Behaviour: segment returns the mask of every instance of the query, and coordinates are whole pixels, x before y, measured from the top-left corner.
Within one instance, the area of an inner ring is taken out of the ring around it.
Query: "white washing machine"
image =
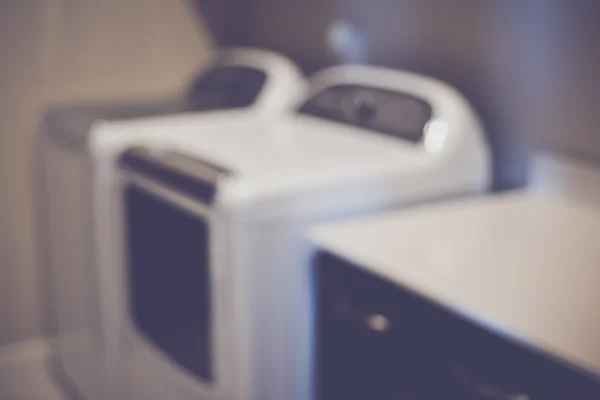
[[[479,193],[486,189],[489,177],[488,150],[479,121],[463,97],[453,89],[436,80],[404,72],[361,66],[342,66],[323,71],[312,78],[309,98],[295,114],[268,121],[252,121],[232,117],[228,123],[207,127],[198,116],[168,117],[96,124],[91,144],[99,174],[97,221],[99,246],[107,257],[98,264],[108,291],[106,308],[122,316],[129,399],[197,399],[308,400],[310,396],[311,301],[308,269],[310,249],[302,234],[310,223],[441,198]],[[112,180],[115,191],[104,190]]]
[[[600,315],[597,310],[600,299],[600,250],[597,243],[600,232],[600,204],[587,201],[578,188],[575,196],[539,191],[536,183],[534,189],[388,213],[316,227],[310,231],[311,242],[317,249],[313,273],[316,278],[317,342],[315,348],[317,371],[316,400],[377,398],[382,400],[403,399],[471,399],[552,400],[567,399],[590,400],[600,398]],[[598,187],[600,171],[573,174],[574,169],[582,169],[577,163],[552,162],[544,155],[543,165],[558,167],[576,180],[587,175],[596,177],[590,184]]]
[[[170,114],[205,115],[210,124],[230,117],[224,110],[232,110],[250,117],[269,118],[291,109],[304,96],[305,82],[297,67],[285,57],[270,52],[253,49],[231,49],[220,52],[214,63],[200,75],[185,98],[159,103],[123,104],[103,106],[88,106],[53,109],[46,114],[38,146],[38,173],[39,205],[43,228],[40,240],[43,246],[40,256],[40,262],[48,272],[52,285],[52,296],[49,300],[54,317],[53,328],[58,357],[56,365],[63,377],[76,387],[86,399],[97,399],[103,397],[103,388],[111,387],[102,376],[107,364],[104,356],[103,318],[100,314],[97,277],[93,273],[94,258],[92,228],[92,171],[87,146],[91,126],[97,120],[120,120],[145,116]]]

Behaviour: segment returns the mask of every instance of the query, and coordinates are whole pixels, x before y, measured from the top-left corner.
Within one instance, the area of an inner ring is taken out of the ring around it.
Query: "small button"
[[[388,330],[390,326],[390,322],[389,318],[381,314],[371,314],[367,319],[367,324],[371,330],[379,332],[384,332]]]
[[[374,96],[372,94],[364,92],[359,94],[355,96],[353,103],[354,103],[354,113],[357,120],[361,123],[368,123],[374,116],[376,114],[377,108]]]

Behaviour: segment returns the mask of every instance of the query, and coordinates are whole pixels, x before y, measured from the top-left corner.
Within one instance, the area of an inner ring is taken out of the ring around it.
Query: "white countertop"
[[[381,214],[376,217],[333,224],[312,230],[311,237],[317,244],[386,278],[411,288],[422,295],[443,304],[472,319],[519,340],[534,345],[596,373],[600,373],[600,208],[564,199],[545,197],[524,191],[510,194],[466,200],[396,212]]]

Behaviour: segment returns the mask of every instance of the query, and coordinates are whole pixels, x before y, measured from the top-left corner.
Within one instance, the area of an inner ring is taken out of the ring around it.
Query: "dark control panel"
[[[197,111],[204,111],[218,109],[247,107],[253,104],[261,91],[266,81],[267,77],[266,73],[259,69],[242,66],[215,66],[202,74],[194,83],[188,95],[188,99],[192,108]]]
[[[358,127],[381,133],[412,142],[418,142],[422,140],[425,127],[432,116],[432,108],[428,102],[408,94],[385,89],[355,85],[338,85],[326,89],[318,93],[305,102],[297,112]]]

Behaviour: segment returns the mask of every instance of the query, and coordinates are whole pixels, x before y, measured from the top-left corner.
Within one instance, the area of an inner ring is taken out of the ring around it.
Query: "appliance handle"
[[[175,152],[158,150],[140,146],[136,146],[127,149],[120,156],[118,162],[120,167],[150,179],[155,180],[169,187],[192,197],[209,205],[213,203],[219,185],[223,179],[234,174],[230,170],[205,161],[197,159]]]

